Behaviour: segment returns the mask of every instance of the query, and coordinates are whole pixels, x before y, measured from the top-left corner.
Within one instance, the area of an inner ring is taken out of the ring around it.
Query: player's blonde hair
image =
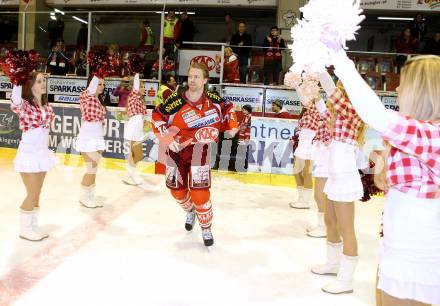
[[[398,101],[401,114],[407,115],[420,120],[431,120],[435,121],[440,119],[440,83],[439,79],[440,73],[440,57],[433,55],[424,55],[420,56],[416,56],[407,61],[401,71],[400,84],[398,90]]]

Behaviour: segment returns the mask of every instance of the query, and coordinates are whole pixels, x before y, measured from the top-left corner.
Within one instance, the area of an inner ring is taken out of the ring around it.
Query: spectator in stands
[[[78,32],[77,37],[77,41],[76,45],[78,49],[80,46],[84,49],[87,49],[88,37],[88,28],[87,24],[81,23],[81,26]]]
[[[282,50],[279,48],[286,48],[285,40],[280,37],[279,29],[276,25],[271,28],[271,34],[264,39],[264,47],[269,48],[265,50],[264,71],[265,79],[264,83],[267,85],[269,84],[278,85],[280,73],[282,69]]]
[[[107,51],[107,55],[108,53],[109,57],[113,64],[114,69],[114,73],[109,76],[114,77],[116,77],[121,76],[122,62],[119,50],[119,46],[116,44],[112,44],[108,47]]]
[[[66,75],[69,70],[69,64],[70,60],[65,53],[65,46],[63,40],[58,40],[52,47],[47,60],[47,71],[52,75]]]
[[[146,50],[148,51],[144,53],[141,52],[140,54],[144,61],[144,68],[143,72],[144,78],[148,79],[152,78],[152,73],[153,65],[155,64],[159,57],[159,53],[157,49],[157,53],[154,49],[150,51]]]
[[[418,47],[419,43],[418,39],[412,36],[411,33],[411,28],[407,28],[402,31],[402,33],[397,40],[395,44],[396,52],[400,54],[396,57],[396,61],[397,65],[400,69],[406,61],[407,57],[406,53],[407,54],[416,54],[418,50]]]
[[[74,73],[78,76],[86,76],[87,68],[87,54],[85,46],[79,45],[78,45],[70,61],[70,62],[73,67]]]
[[[225,30],[224,37],[222,41],[228,44],[230,44],[231,37],[232,37],[236,30],[236,25],[232,17],[232,15],[231,13],[227,13],[225,16]]]
[[[177,42],[177,46],[183,48],[192,48],[192,44],[188,44],[184,45],[183,42],[186,41],[194,41],[194,36],[196,32],[196,30],[194,24],[190,18],[189,17],[187,12],[183,11],[181,15],[180,26],[179,36]]]
[[[156,98],[154,101],[154,105],[157,106],[162,103],[176,90],[177,84],[177,83],[174,76],[170,74],[166,74],[162,79],[162,81],[156,96]]]
[[[154,33],[150,25],[150,21],[148,20],[144,20],[141,29],[140,45],[139,46],[144,48],[148,50],[148,51],[152,51],[154,47],[155,42],[155,38]]]
[[[420,41],[423,41],[425,36],[427,32],[426,20],[425,19],[421,13],[417,13],[414,19],[409,23],[408,27],[410,28],[412,36]]]
[[[252,106],[250,105],[244,105],[243,107],[242,105],[242,110],[243,116],[239,124],[238,143],[238,147],[236,152],[234,153],[244,153],[244,160],[245,162],[244,169],[248,169],[248,157],[250,141],[251,122],[252,114]],[[240,148],[246,147],[246,150]]]
[[[49,48],[51,48],[55,45],[57,41],[62,40],[63,40],[64,26],[64,22],[60,13],[55,13],[55,20],[51,19],[50,18],[47,26],[47,30],[49,38]]]
[[[121,82],[112,93],[113,96],[118,97],[118,107],[126,107],[127,105],[127,100],[129,95],[131,91],[130,85],[128,77],[124,77]]]
[[[179,19],[176,17],[174,9],[169,9],[168,13],[164,21],[164,31],[163,29],[164,40],[165,56],[171,56],[174,60],[175,58],[175,44],[178,37],[179,37],[180,25]]]
[[[246,83],[246,77],[249,64],[249,60],[251,48],[243,46],[252,46],[252,39],[250,35],[246,31],[246,23],[242,21],[239,23],[238,32],[231,37],[230,45],[233,46],[234,52],[238,55],[239,61],[240,78],[240,82],[244,84]]]
[[[162,75],[175,75],[175,63],[173,59],[167,56],[166,55],[163,62]],[[159,64],[159,58],[154,64],[152,68],[153,75],[157,77],[158,76]]]
[[[440,30],[439,30],[433,35],[435,36],[426,43],[422,53],[425,54],[439,55],[440,57]]]
[[[226,83],[240,83],[239,64],[238,58],[237,56],[230,47],[226,47],[224,53],[225,53],[224,58],[224,69],[223,82]]]
[[[272,103],[272,112],[275,112],[274,117],[279,118],[291,118],[290,114],[287,111],[283,106],[283,104],[281,100],[274,100]]]

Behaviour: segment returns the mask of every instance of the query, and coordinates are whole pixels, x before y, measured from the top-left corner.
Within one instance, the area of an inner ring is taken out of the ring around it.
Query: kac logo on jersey
[[[192,64],[196,62],[205,64],[207,67],[209,71],[211,71],[215,69],[217,65],[216,61],[212,58],[208,56],[196,56],[191,60],[190,64]]]
[[[205,127],[200,129],[195,133],[195,137],[198,142],[207,143],[215,142],[217,139],[219,135],[219,131],[217,128],[209,127]]]

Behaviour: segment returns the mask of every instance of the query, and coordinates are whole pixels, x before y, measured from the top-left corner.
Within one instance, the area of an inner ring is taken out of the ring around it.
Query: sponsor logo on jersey
[[[191,128],[197,128],[204,127],[220,122],[220,119],[218,115],[214,114],[207,116],[199,119],[195,121],[188,124],[188,127]]]
[[[213,114],[217,113],[218,112],[214,109],[210,110],[209,110],[205,112],[205,116],[206,114],[207,116]]]
[[[217,128],[209,127],[203,127],[196,132],[195,135],[196,140],[203,143],[208,143],[215,142],[217,139],[219,135],[219,131]]]
[[[208,91],[207,93],[206,91],[206,96],[211,99],[216,101],[213,102],[217,102],[217,103],[221,101],[223,99],[216,93]]]
[[[186,119],[184,119],[184,121],[187,125],[188,124],[192,122],[201,118],[201,116],[196,114],[196,115],[193,116]]]
[[[183,101],[182,99],[178,99],[168,103],[165,107],[165,111],[168,113],[172,112],[174,110],[180,106],[183,105]]]
[[[182,116],[183,119],[187,119],[196,115],[196,112],[194,110],[190,110],[190,111],[183,113]]]

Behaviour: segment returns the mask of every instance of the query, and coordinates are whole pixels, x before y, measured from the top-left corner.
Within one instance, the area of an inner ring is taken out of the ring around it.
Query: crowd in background
[[[72,74],[82,76],[86,75],[87,24],[82,24],[78,32],[75,50],[67,51],[63,40],[64,24],[61,14],[57,13],[54,20],[50,20],[47,26],[50,53],[47,62],[47,72],[56,75]],[[224,73],[223,83],[248,83],[251,76],[249,70],[254,42],[251,35],[247,31],[247,25],[245,21],[236,22],[228,12],[225,16],[225,27],[224,34],[220,41],[231,46],[225,48]],[[163,45],[163,60],[162,75],[176,75],[177,62],[178,49],[190,49],[197,46],[192,45],[197,30],[188,13],[184,11],[177,15],[175,10],[171,9],[166,14],[163,31],[164,38]],[[130,52],[137,52],[142,56],[145,62],[145,68],[143,72],[143,78],[157,78],[159,66],[159,33],[154,33],[149,20],[145,19],[140,27],[139,45],[129,50],[120,50],[118,45],[114,44],[108,46],[108,53],[113,57],[117,67],[115,75],[121,77],[127,76],[127,60]],[[286,48],[286,43],[280,36],[280,30],[274,25],[264,40],[258,44],[264,46],[261,50],[264,61],[264,72],[263,77],[264,84],[280,85],[282,66],[282,50]],[[219,65],[221,57],[216,57]]]

